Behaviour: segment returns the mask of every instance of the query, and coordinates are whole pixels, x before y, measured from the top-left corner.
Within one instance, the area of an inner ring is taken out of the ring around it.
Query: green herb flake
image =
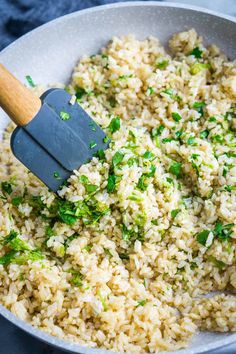
[[[161,70],[162,70],[166,69],[169,64],[169,60],[161,60],[163,61],[156,62],[156,67]]]
[[[152,152],[148,151],[147,151],[143,154],[143,158],[145,159],[149,159],[149,160],[153,158],[155,156]]]
[[[60,114],[60,118],[64,121],[66,121],[70,119],[71,117],[69,113],[64,111],[61,111]]]
[[[148,185],[146,183],[146,176],[143,174],[139,179],[138,181],[137,188],[141,190],[141,191],[145,191],[147,189]]]
[[[119,130],[120,128],[120,118],[118,117],[116,117],[112,119],[108,127],[108,128],[112,134]]]
[[[196,62],[196,63],[193,64],[190,69],[190,73],[193,75],[195,75],[199,73],[200,72],[205,69],[209,69],[210,67],[210,65],[209,64]]]
[[[176,140],[173,138],[164,138],[163,140],[162,138],[162,143],[165,143],[163,144],[168,143]]]
[[[121,177],[111,173],[110,175],[109,173],[107,184],[107,191],[108,193],[112,193],[114,192],[116,188],[116,184],[121,180]]]
[[[36,87],[36,86],[31,76],[30,75],[26,75],[25,77],[30,87],[31,86],[32,88]]]
[[[22,204],[23,200],[23,197],[19,196],[20,197],[16,197],[12,198],[12,205],[16,206],[20,206],[18,205]]]
[[[1,182],[1,186],[2,192],[7,194],[9,195],[11,194],[13,190],[12,191],[12,186],[10,182],[4,181],[5,182]]]
[[[53,175],[55,179],[61,179],[60,174],[58,171],[55,171]]]
[[[165,128],[164,125],[160,125],[159,127],[155,128],[152,129],[151,134],[152,138],[155,138],[156,136],[160,136]]]
[[[210,116],[212,117],[209,117],[208,121],[209,119],[209,122],[216,122],[216,118],[214,116]]]
[[[147,96],[151,96],[155,91],[153,87],[148,87],[147,92]]]
[[[145,300],[142,300],[138,301],[138,305],[137,303],[136,307],[142,306],[142,307],[146,304],[147,300],[143,299]]]
[[[89,145],[90,149],[92,149],[96,147],[97,145],[97,143],[93,140],[91,140]]]
[[[197,145],[195,139],[195,137],[194,136],[190,136],[187,140],[187,145]]]
[[[105,154],[104,150],[100,149],[97,151],[97,157],[98,157],[100,161],[105,161]]]
[[[84,88],[77,86],[75,89],[75,94],[78,101],[80,102],[83,96],[87,94],[86,90]]]
[[[221,269],[225,268],[226,264],[222,261],[218,260],[213,256],[209,256],[208,258],[208,262],[209,261],[215,265],[213,266],[215,266],[220,269]]]
[[[202,139],[206,139],[208,137],[209,133],[209,132],[206,128],[206,130],[200,132],[200,138]]]
[[[179,122],[182,118],[182,116],[177,112],[173,112],[172,115],[173,120],[177,122]]]
[[[202,117],[204,114],[204,108],[206,105],[206,103],[202,101],[200,102],[194,102],[193,107],[196,111],[197,109],[197,111]]]
[[[234,223],[223,225],[224,224],[220,221],[217,221],[217,223],[215,225],[213,232],[215,236],[216,237],[222,241],[229,241],[230,237],[230,235],[234,232],[230,229],[235,225]]]
[[[112,163],[113,167],[117,167],[122,161],[124,157],[124,154],[118,151],[114,154],[114,155],[112,159]]]
[[[108,143],[110,139],[108,138],[110,137],[105,136],[107,137],[104,137],[103,141],[104,143]]]
[[[174,219],[175,219],[175,218],[178,214],[180,211],[180,209],[175,209],[171,211],[171,218]]]
[[[236,190],[236,186],[227,185],[223,188],[227,191],[230,192],[234,190]]]
[[[204,246],[206,245],[206,243],[208,236],[210,232],[210,230],[205,230],[201,231],[201,232],[197,234],[197,239],[198,243],[199,243]]]
[[[182,170],[182,163],[177,162],[173,162],[169,169],[169,172],[176,176],[178,178],[182,177],[181,176]]]
[[[202,56],[203,51],[198,48],[200,47],[195,47],[190,53],[189,55],[193,55],[194,57],[198,59],[203,57]]]

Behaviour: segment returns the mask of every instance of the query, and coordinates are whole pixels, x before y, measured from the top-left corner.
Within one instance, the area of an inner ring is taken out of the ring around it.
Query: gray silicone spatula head
[[[108,140],[101,129],[82,108],[77,102],[71,105],[71,95],[62,89],[50,89],[41,96],[42,105],[39,111],[36,115],[28,124],[16,128],[13,133],[11,139],[11,147],[14,154],[23,164],[52,190],[56,192],[65,182],[73,172],[97,154],[98,150],[104,150],[108,148]]]

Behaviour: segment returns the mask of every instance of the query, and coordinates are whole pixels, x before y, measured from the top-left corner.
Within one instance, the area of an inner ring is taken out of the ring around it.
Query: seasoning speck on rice
[[[60,197],[53,194],[34,176],[15,159],[10,151],[9,138],[13,127],[9,126],[0,145],[0,302],[18,317],[55,336],[91,347],[99,347],[121,352],[143,353],[176,350],[187,346],[195,333],[199,330],[227,332],[236,330],[236,134],[236,66],[214,44],[206,48],[194,29],[174,35],[170,42],[171,55],[167,54],[157,39],[152,37],[140,42],[131,35],[120,38],[116,37],[98,54],[82,58],[74,71],[71,84],[67,88],[73,96],[73,103],[77,100],[106,132],[111,140],[109,150],[100,150],[96,156],[72,175],[67,184],[59,192]]]

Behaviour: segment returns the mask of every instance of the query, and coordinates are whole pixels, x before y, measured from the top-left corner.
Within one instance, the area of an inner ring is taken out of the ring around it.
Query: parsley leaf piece
[[[93,140],[91,140],[89,145],[90,149],[92,149],[96,147],[97,145],[97,143]]]
[[[10,264],[10,262],[11,264],[16,254],[16,251],[12,250],[11,251],[7,253],[1,257],[0,258],[0,263],[1,265],[5,265],[5,266]]]
[[[75,89],[76,93],[75,94],[78,101],[81,101],[82,97],[87,94],[86,90],[84,88],[77,86]]]
[[[143,158],[146,159],[152,159],[155,155],[151,152],[147,150],[143,155]]]
[[[195,138],[194,136],[190,136],[187,140],[187,145],[196,145]]]
[[[223,188],[227,191],[230,192],[234,190],[236,190],[236,186],[227,185]]]
[[[234,223],[223,225],[223,223],[221,221],[217,221],[217,223],[215,225],[213,232],[215,236],[216,237],[222,241],[228,241],[230,236],[233,232],[234,231],[230,230],[234,225]]]
[[[197,234],[197,239],[198,243],[199,243],[204,246],[206,245],[206,243],[208,236],[210,232],[210,230],[205,230],[201,231],[201,232]]]
[[[210,67],[210,65],[209,64],[196,62],[196,63],[193,64],[190,69],[190,73],[193,75],[199,74],[198,73],[202,70],[211,68]]]
[[[213,256],[209,256],[208,259],[210,262],[214,264],[217,268],[222,269],[227,265],[222,261],[218,260]]]
[[[30,87],[31,85],[32,89],[33,87],[37,87],[36,86],[31,76],[30,75],[26,75],[25,77]]]
[[[112,134],[119,130],[120,128],[120,118],[118,117],[116,117],[112,119],[108,127],[108,128]]]
[[[202,101],[203,102],[194,102],[193,107],[202,117],[204,113],[204,108],[206,105],[206,103]]]
[[[141,190],[141,191],[145,191],[146,190],[148,186],[145,182],[146,182],[146,177],[144,173],[139,179],[137,184],[137,188]]]
[[[155,92],[153,87],[148,87],[147,92],[148,97],[149,96],[153,94]]]
[[[180,211],[180,209],[175,209],[171,211],[171,216],[174,220],[175,218]]]
[[[105,161],[105,154],[104,150],[100,149],[97,151],[97,157],[100,159],[98,160]]]
[[[71,117],[69,113],[64,111],[61,111],[60,114],[60,118],[64,121],[66,121],[70,119]]]
[[[190,53],[189,55],[193,55],[194,57],[200,59],[198,58],[202,58],[202,55],[203,51],[198,48],[200,47],[195,47]]]
[[[55,171],[53,175],[55,179],[61,179],[60,174],[58,171]]]
[[[120,153],[122,152],[117,151],[114,155],[112,159],[112,163],[113,167],[117,167],[122,161],[124,157],[124,154]]]
[[[182,170],[182,163],[177,162],[173,162],[171,166],[169,168],[169,172],[176,176],[178,178],[182,177],[181,176]]]
[[[182,116],[177,112],[173,112],[172,115],[173,120],[177,122],[179,122],[182,118]]]
[[[152,138],[156,137],[157,136],[161,135],[161,134],[163,131],[165,127],[163,126],[165,125],[161,125],[157,128],[154,128],[152,129],[151,134]]]
[[[12,205],[16,206],[20,205],[23,201],[23,197],[19,196],[20,197],[16,197],[12,198],[11,203],[12,201]]]
[[[161,60],[163,61],[156,62],[156,67],[161,70],[167,69],[166,68],[169,64],[169,60]]]
[[[200,138],[202,139],[206,139],[208,137],[209,133],[209,132],[206,128],[206,130],[200,132]]]
[[[145,300],[142,300],[138,301],[138,305],[137,303],[136,307],[143,306],[146,304],[147,300],[143,299]]]
[[[10,182],[4,181],[5,182],[1,182],[1,186],[2,192],[7,194],[11,194],[13,190],[12,191],[12,186]]]

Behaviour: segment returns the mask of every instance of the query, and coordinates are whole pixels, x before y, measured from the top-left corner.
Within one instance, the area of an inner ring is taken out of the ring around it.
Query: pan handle
[[[35,116],[41,108],[41,100],[35,95],[19,81],[0,63],[0,105],[3,109],[16,124],[20,126],[23,126],[29,123]]]

